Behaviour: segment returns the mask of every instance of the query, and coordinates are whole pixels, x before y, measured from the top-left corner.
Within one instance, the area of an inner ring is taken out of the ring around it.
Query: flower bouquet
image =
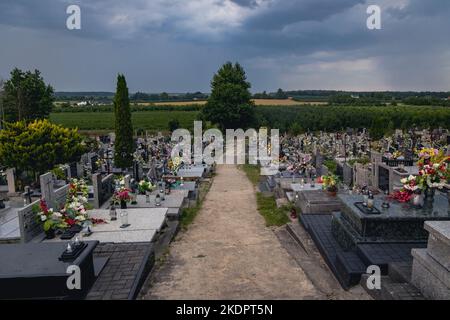
[[[59,229],[64,229],[68,227],[68,225],[60,212],[57,212],[47,206],[45,200],[41,199],[38,207],[33,208],[33,209],[37,215],[36,217],[37,221],[43,224],[43,228],[46,235],[47,239],[55,238],[55,231]]]
[[[338,177],[334,175],[325,175],[320,178],[320,179],[323,185],[323,189],[327,190],[331,195],[335,196],[338,190],[337,185],[338,181]]]
[[[141,180],[138,184],[138,190],[140,194],[145,194],[146,192],[150,192],[154,190],[156,186],[151,183],[150,181],[146,180]]]
[[[116,204],[120,204],[121,208],[124,209],[127,207],[127,203],[131,201],[131,190],[128,189],[124,187],[122,187],[115,191],[115,192],[112,198],[113,203]]]
[[[444,151],[430,148],[425,148],[419,151],[419,159],[418,163],[419,169],[419,179],[421,186],[426,198],[432,198],[436,189],[440,189],[441,190],[448,187],[449,183],[450,169],[449,162],[450,164],[450,157],[445,155]]]
[[[48,238],[54,237],[54,232],[57,230],[63,230],[76,225],[81,226],[84,224],[95,224],[106,223],[101,219],[90,219],[87,209],[88,207],[88,188],[85,181],[82,179],[71,179],[67,195],[66,202],[62,208],[58,211],[56,211],[52,208],[48,208],[47,204],[44,199],[41,199],[38,207],[33,208],[37,214],[37,219],[43,223],[43,228]]]
[[[168,163],[168,169],[172,171],[173,175],[177,175],[178,170],[179,170],[182,165],[182,159],[179,157],[175,157],[171,159],[170,159]]]

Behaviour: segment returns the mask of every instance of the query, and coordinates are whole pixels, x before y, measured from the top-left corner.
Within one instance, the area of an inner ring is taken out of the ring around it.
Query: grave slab
[[[333,224],[333,233],[336,239],[353,239],[353,245],[363,242],[426,242],[428,237],[428,233],[424,228],[424,221],[450,221],[450,212],[447,199],[441,195],[436,194],[433,205],[421,208],[417,208],[409,204],[404,204],[394,201],[390,201],[390,208],[382,208],[383,196],[379,196],[375,197],[374,205],[378,210],[380,214],[366,214],[356,207],[355,203],[363,201],[362,196],[356,195],[338,195],[339,199],[343,202],[343,207],[340,215],[334,215]],[[348,247],[348,243],[340,242],[344,247]]]
[[[5,244],[0,246],[0,299],[59,298],[79,298],[83,296],[91,286],[95,279],[93,257],[93,252],[98,243],[97,241],[87,241],[87,246],[74,261],[66,262],[60,261],[59,258],[66,247],[66,243],[39,243],[17,244]],[[66,285],[67,277],[70,275],[66,272],[69,265],[77,265],[81,270],[81,290],[69,290]]]
[[[89,211],[89,215],[93,218],[106,220],[108,223],[95,225],[92,229],[92,233],[89,237],[85,237],[81,234],[75,235],[81,239],[97,240],[102,243],[125,243],[148,242],[154,241],[158,234],[165,224],[168,208],[142,208],[140,209],[127,209],[129,226],[125,228],[121,228],[122,223],[120,217],[120,209],[117,209],[118,216],[116,221],[110,221],[109,210],[99,209]],[[58,242],[65,241],[58,238],[50,240],[43,240],[46,242]]]
[[[304,191],[298,192],[299,198],[297,202],[301,210],[302,214],[329,214],[332,212],[341,210],[342,204],[337,197],[332,196],[322,190],[313,191],[313,190]]]

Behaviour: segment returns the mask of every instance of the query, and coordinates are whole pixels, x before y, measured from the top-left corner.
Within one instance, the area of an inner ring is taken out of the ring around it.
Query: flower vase
[[[127,209],[127,205],[126,201],[122,200],[121,199],[120,204],[121,209]]]
[[[54,229],[50,229],[46,231],[45,230],[46,239],[54,239],[55,237],[55,231]]]
[[[418,207],[422,206],[423,202],[423,198],[421,193],[415,193],[412,198],[412,204],[417,207]]]
[[[433,202],[434,200],[435,192],[435,188],[426,188],[424,192],[424,200],[427,202]]]

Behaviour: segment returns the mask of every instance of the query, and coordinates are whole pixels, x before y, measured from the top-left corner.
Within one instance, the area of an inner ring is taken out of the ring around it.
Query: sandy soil
[[[291,255],[283,248],[274,232],[265,226],[264,220],[257,211],[254,189],[242,171],[235,166],[222,165],[217,167],[217,175],[198,215],[188,230],[171,245],[169,256],[161,268],[156,274],[148,292],[144,295],[144,299],[327,299],[324,295],[317,290]]]

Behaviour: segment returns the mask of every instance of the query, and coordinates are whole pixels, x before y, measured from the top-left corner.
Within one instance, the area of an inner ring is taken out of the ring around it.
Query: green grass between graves
[[[180,219],[180,223],[182,230],[186,230],[187,228],[194,220],[201,208],[205,197],[209,190],[212,184],[213,178],[212,180],[212,177],[210,181],[202,181],[199,186],[199,197],[195,206],[183,209],[183,211]]]
[[[263,216],[268,227],[273,226],[281,226],[289,222],[290,220],[287,215],[290,208],[289,206],[282,206],[281,208],[277,208],[276,201],[274,196],[267,196],[259,192],[256,193],[257,202],[257,206],[259,213]],[[258,183],[260,178],[260,170],[259,166],[246,164],[238,167],[245,172],[248,178],[255,187]]]

